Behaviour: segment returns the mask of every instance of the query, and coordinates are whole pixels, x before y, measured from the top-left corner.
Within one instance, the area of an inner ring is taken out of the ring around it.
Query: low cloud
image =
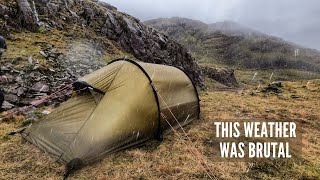
[[[230,0],[203,0],[199,1],[193,0],[133,0],[108,0],[107,2],[115,6],[121,11],[128,13],[142,20],[147,20],[162,17],[170,17],[177,16],[200,20],[207,23],[212,23],[225,20],[231,20],[247,26],[256,30],[272,35],[277,36],[289,41],[309,47],[320,49],[320,12],[318,7],[320,7],[320,1],[316,0],[310,0],[306,1],[298,0]]]

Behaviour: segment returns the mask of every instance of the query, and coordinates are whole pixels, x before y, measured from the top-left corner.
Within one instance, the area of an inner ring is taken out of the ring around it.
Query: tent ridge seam
[[[118,71],[110,83],[110,85],[106,91],[106,94],[112,85],[114,81],[123,67],[125,65],[122,64]],[[109,65],[109,64],[108,63],[108,65]]]

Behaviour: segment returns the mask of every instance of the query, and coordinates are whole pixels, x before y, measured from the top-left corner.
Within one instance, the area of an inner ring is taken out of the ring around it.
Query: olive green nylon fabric
[[[87,95],[80,95],[72,98],[62,104],[51,113],[39,122],[34,124],[29,128],[22,134],[26,139],[54,157],[56,159],[63,162],[68,162],[71,157],[61,158],[59,157],[63,154],[70,154],[70,150],[69,145],[74,139],[79,130],[83,125],[97,106],[95,99],[89,94]]]
[[[80,79],[105,93],[104,95],[93,92],[73,96],[67,101],[63,103],[51,113],[39,122],[32,125],[23,132],[23,137],[43,150],[60,162],[67,163],[76,158],[80,159],[86,164],[94,161],[102,157],[107,154],[138,145],[150,139],[154,138],[161,132],[167,133],[171,130],[164,118],[164,116],[175,126],[177,125],[167,106],[168,105],[180,123],[185,124],[195,119],[199,116],[199,105],[197,93],[190,79],[180,70],[174,67],[144,63],[138,63],[127,60],[118,60]],[[160,119],[160,112],[162,116]]]
[[[155,64],[143,63],[139,63],[143,69],[147,72],[158,92],[158,97],[160,105],[160,110],[162,114],[160,122],[161,122],[161,129],[164,134],[168,134],[172,130],[166,121],[167,119],[173,127],[179,127],[175,119],[175,118],[179,121],[182,126],[198,118],[199,114],[199,102],[197,93],[195,88],[192,82],[184,72],[177,68],[170,66]],[[168,106],[174,115],[174,117],[171,113],[168,108]]]

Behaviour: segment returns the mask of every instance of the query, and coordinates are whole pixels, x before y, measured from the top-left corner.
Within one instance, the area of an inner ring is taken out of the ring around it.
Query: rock
[[[5,92],[8,94],[11,93],[12,94],[16,94],[17,92],[17,88],[20,86],[18,85],[12,85],[14,86],[9,86],[8,90],[7,88]]]
[[[9,82],[1,83],[1,87],[4,85],[3,89],[10,91],[7,94],[15,95],[10,98],[18,98],[17,102],[11,102],[17,106],[26,105],[46,94],[51,94],[56,91],[60,85],[68,85],[78,77],[96,70],[106,65],[106,61],[101,61],[106,53],[114,54],[119,51],[126,53],[131,54],[138,59],[145,62],[171,65],[183,69],[192,80],[194,84],[203,89],[204,87],[202,73],[197,63],[183,46],[152,28],[146,26],[137,19],[122,12],[118,12],[116,8],[105,2],[93,1],[89,1],[67,0],[62,2],[42,0],[36,1],[18,0],[17,5],[9,8],[8,18],[4,18],[0,17],[5,22],[0,24],[0,31],[8,25],[10,31],[14,32],[24,30],[23,27],[35,31],[40,25],[46,29],[56,28],[62,31],[68,28],[72,24],[78,27],[83,27],[94,35],[87,33],[82,36],[83,40],[78,38],[78,34],[66,33],[65,36],[78,39],[81,42],[71,41],[75,44],[68,45],[64,54],[60,53],[52,44],[42,42],[38,44],[41,48],[39,52],[46,60],[45,65],[29,55],[29,58],[19,57],[15,59],[11,59],[11,63],[1,64],[1,72],[11,77]],[[64,101],[70,96],[72,91],[59,95],[56,100],[48,103],[58,103]],[[26,5],[27,9],[20,9],[18,8]],[[88,25],[84,27],[82,22],[87,22]],[[3,33],[7,38],[9,33]],[[39,23],[37,17],[41,17]],[[19,18],[18,24],[15,19]]]
[[[98,1],[98,4],[102,6],[103,7],[107,8],[107,9],[116,11],[117,9],[117,8],[111,5],[110,4],[103,1]]]
[[[223,68],[204,67],[201,67],[201,69],[203,72],[204,76],[206,76],[216,81],[229,87],[239,87],[239,85],[234,74],[234,70],[233,69]]]
[[[35,5],[34,3],[30,4],[28,0],[17,0],[17,4],[22,15],[22,18],[24,22],[23,23],[24,27],[31,31],[35,31],[38,30],[39,26],[39,21],[38,14],[36,10]]]
[[[4,54],[5,50],[4,49],[0,49],[0,57]]]
[[[53,18],[58,12],[59,6],[53,3],[49,2],[48,4],[47,2],[47,8],[48,6],[47,10],[48,8],[48,12]]]
[[[31,55],[28,59],[29,64],[33,65],[31,64],[33,64],[33,59]]]
[[[266,109],[268,110],[265,110],[265,112],[271,113],[275,113],[275,110],[270,109]]]
[[[281,89],[283,87],[281,82],[279,81],[274,82],[270,83],[267,87],[265,87],[260,91],[265,93],[268,92],[272,92],[276,94],[279,94],[283,92]]]
[[[23,98],[20,100],[20,104],[25,105],[30,105],[33,100],[34,102],[34,99],[32,98]]]
[[[47,44],[43,45],[44,49],[42,51],[48,56],[46,59],[49,64],[50,64],[46,71],[41,70],[41,71],[33,67],[36,65],[41,66],[37,59],[33,59],[31,56],[27,59],[16,58],[10,63],[1,64],[1,72],[4,72],[6,77],[7,81],[1,83],[1,88],[6,92],[6,96],[7,102],[15,106],[21,106],[30,105],[30,103],[40,98],[59,90],[56,88],[49,88],[54,87],[65,86],[73,82],[75,78],[72,74],[80,68],[89,69],[95,67],[99,68],[103,66],[98,66],[92,61],[88,64],[83,64],[83,67],[81,67],[77,64],[75,68],[68,73],[67,68],[69,66],[66,62],[64,55],[63,55],[55,49],[51,48],[54,46]],[[59,103],[68,99],[72,94],[68,92],[67,94],[61,94],[51,101],[45,103],[50,104]],[[19,66],[27,60],[30,65],[22,66],[23,70],[16,70],[13,68]],[[8,105],[6,109],[10,109],[12,107]],[[58,61],[58,58],[62,58]],[[102,52],[101,56],[104,54]],[[83,72],[87,72],[86,70]]]
[[[17,96],[20,96],[24,94],[27,89],[23,87],[19,87],[17,90],[17,94],[16,92]]]
[[[9,12],[9,8],[7,6],[0,4],[0,16],[4,16],[8,14]]]
[[[13,82],[14,78],[13,76],[7,73],[5,75],[7,83],[8,82]]]
[[[2,109],[6,111],[11,109],[14,108],[14,105],[6,101],[4,101],[1,108]]]
[[[10,71],[10,68],[7,66],[1,66],[1,69],[0,70],[3,71]]]
[[[52,112],[48,110],[44,110],[43,112],[42,110],[42,114],[47,115],[51,113]]]
[[[48,2],[47,0],[34,1],[35,7],[33,7],[33,1],[29,2],[25,0],[18,0],[18,6],[27,5],[26,11],[22,10],[21,19],[24,20],[28,29],[28,24],[35,24],[34,17],[48,17],[41,22],[43,27],[50,26],[58,27],[62,29],[68,27],[70,23],[81,27],[85,21],[88,32],[95,32],[103,37],[98,37],[99,40],[106,38],[114,41],[106,48],[106,41],[103,40],[104,47],[100,49],[95,46],[98,43],[89,35],[88,35],[93,41],[94,46],[88,52],[77,49],[78,54],[71,51],[72,56],[79,54],[87,54],[87,58],[82,58],[93,62],[97,56],[102,56],[105,49],[110,49],[114,50],[113,47],[134,55],[138,59],[145,62],[169,65],[181,68],[187,73],[195,85],[203,89],[204,85],[201,71],[197,63],[183,46],[154,29],[145,25],[139,20],[127,14],[117,11],[117,8],[103,1],[71,1],[74,3],[59,3],[59,1],[52,1]],[[43,48],[40,52],[53,67],[57,62],[57,56],[59,56],[54,50],[52,46]],[[77,61],[78,58],[70,56],[65,58],[59,57],[59,62],[73,60]],[[91,71],[85,70],[77,72],[74,69],[71,74],[81,76]],[[38,64],[33,67],[34,72],[42,68]],[[94,65],[88,63],[90,69],[95,70]],[[93,57],[91,54],[93,49],[97,52]],[[30,17],[26,18],[27,12],[31,12]],[[7,22],[13,22],[15,16],[9,17],[13,20]],[[56,74],[58,69],[54,69]],[[74,36],[72,33],[70,37]]]
[[[297,99],[301,97],[297,95],[296,95],[291,95],[290,97],[294,99]]]
[[[276,82],[272,82],[270,85],[270,86],[279,87],[279,88],[283,87],[281,82],[279,81],[274,81]]]
[[[40,51],[39,53],[46,58],[47,57],[49,56],[43,51]]]
[[[94,10],[88,7],[85,7],[83,13],[81,15],[85,18],[86,22],[86,25],[90,25],[91,21],[94,17],[95,16],[95,12],[93,11]]]
[[[7,49],[7,45],[5,40],[1,35],[0,37],[0,49]]]
[[[13,94],[5,94],[4,98],[5,100],[6,101],[7,101],[14,104],[18,103],[19,99],[19,97]]]
[[[24,82],[21,76],[17,76],[15,80],[17,83],[23,83]]]
[[[38,82],[32,86],[31,90],[35,92],[44,92],[46,93],[50,91],[48,90],[50,90],[48,85],[42,82]]]

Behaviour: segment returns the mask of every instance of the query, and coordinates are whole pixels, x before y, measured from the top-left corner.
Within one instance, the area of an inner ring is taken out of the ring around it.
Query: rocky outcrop
[[[0,4],[0,16],[4,16],[4,15],[8,14],[9,10],[9,8],[7,6]]]
[[[44,44],[41,51],[39,52],[45,59],[45,63],[49,68],[45,67],[36,59],[31,56],[27,59],[19,57],[10,62],[3,62],[0,66],[0,70],[2,79],[0,82],[0,86],[5,95],[5,102],[2,107],[4,110],[8,110],[14,107],[25,106],[29,105],[34,102],[45,97],[51,96],[51,100],[44,102],[48,104],[59,103],[69,98],[72,93],[71,89],[65,88],[79,77],[98,69],[106,65],[106,63],[92,60],[88,56],[97,57],[98,55],[93,52],[91,53],[77,54],[77,62],[73,61],[74,56],[67,53],[65,54],[61,53],[50,44]],[[79,48],[75,45],[70,48],[70,53],[76,53]],[[19,69],[17,67],[21,62],[28,62],[28,64]],[[85,57],[81,57],[82,54]]]
[[[239,87],[239,85],[237,81],[235,76],[234,71],[233,69],[223,68],[204,67],[201,67],[202,70],[205,76],[214,80],[226,86],[231,87]]]
[[[31,1],[31,5],[28,0],[17,0],[17,5],[18,3],[19,10],[22,14],[23,22],[28,29],[32,31],[33,31],[37,30],[39,26],[38,21],[38,16],[37,12],[35,8],[35,4],[34,1]]]
[[[188,52],[183,46],[167,37],[151,27],[146,26],[139,20],[127,14],[119,12],[115,7],[103,2],[99,2],[83,0],[48,1],[40,0],[34,0],[35,6],[34,12],[38,13],[40,18],[39,23],[42,27],[65,29],[72,28],[71,25],[76,25],[80,27],[89,29],[93,31],[98,35],[106,37],[114,42],[116,47],[120,47],[125,51],[133,55],[138,59],[145,62],[170,65],[178,67],[184,70],[196,85],[201,88],[205,88],[201,76],[201,72],[199,66]],[[13,21],[17,21],[10,17],[12,13],[8,13],[9,19]],[[32,30],[27,23],[25,24],[25,28]],[[20,23],[11,23],[13,26]]]
[[[270,93],[279,94],[283,92],[281,88],[283,87],[281,82],[280,81],[277,81],[273,82],[269,84],[261,90],[261,92],[268,93],[268,92]]]

